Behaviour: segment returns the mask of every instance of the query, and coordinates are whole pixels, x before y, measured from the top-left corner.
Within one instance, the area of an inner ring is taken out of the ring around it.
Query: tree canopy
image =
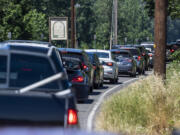
[[[49,17],[56,17],[56,16],[69,18],[69,36],[70,34],[70,12],[71,8],[70,5],[70,1],[62,0],[0,0],[0,41],[7,40],[8,38],[7,36],[10,31],[12,34],[12,39],[35,40],[41,40],[48,41],[49,35],[48,23]],[[79,4],[76,7],[76,37],[80,48],[109,48],[111,32],[112,24],[112,0],[76,0],[76,4]],[[153,14],[153,0],[144,0],[144,2],[141,0],[118,0],[118,43],[123,45],[126,37],[127,39],[127,43],[137,43],[142,41],[146,41],[147,37],[151,40],[153,40],[153,19],[151,15]],[[170,6],[169,10],[172,17],[179,17],[180,4],[178,5],[179,0],[170,0]],[[177,23],[172,23],[170,20],[170,27],[169,31],[173,31],[174,27],[178,25]],[[57,41],[53,43],[58,44],[65,48],[66,42]]]

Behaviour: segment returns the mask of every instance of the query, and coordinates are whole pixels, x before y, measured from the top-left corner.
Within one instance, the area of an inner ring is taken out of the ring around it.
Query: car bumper
[[[114,75],[115,77],[114,72],[113,70],[104,70],[104,79],[106,80],[110,79],[114,79]]]
[[[126,74],[132,73],[132,66],[128,66],[122,65],[123,66],[118,66],[119,71],[118,69],[119,73],[119,74],[123,74],[128,73]]]
[[[88,99],[89,90],[89,86],[84,84],[80,84],[74,83],[72,85],[72,91],[74,92],[77,99],[77,101],[82,101]]]

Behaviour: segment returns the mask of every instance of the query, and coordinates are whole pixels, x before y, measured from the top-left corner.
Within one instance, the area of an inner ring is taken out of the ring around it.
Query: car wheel
[[[90,89],[90,93],[94,92],[93,91],[93,86],[91,86]]]
[[[100,84],[100,87],[103,87],[103,80]]]
[[[110,83],[115,84],[117,79],[118,78],[113,78],[115,79],[110,79]]]
[[[143,76],[145,73],[145,68],[142,72]]]

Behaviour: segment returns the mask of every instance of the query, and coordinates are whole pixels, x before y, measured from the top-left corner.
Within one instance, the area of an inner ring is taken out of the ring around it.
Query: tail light
[[[142,56],[138,56],[138,61],[140,61],[141,57]]]
[[[93,66],[93,69],[96,69],[96,66]]]
[[[78,77],[74,77],[72,80],[72,82],[83,82],[84,80],[85,79],[81,76],[76,76]]]
[[[67,120],[68,125],[74,125],[78,124],[78,120],[77,111],[73,109],[69,109],[68,111],[68,115]]]
[[[170,49],[170,51],[172,54],[175,50],[174,49]]]
[[[86,69],[88,67],[83,63],[82,65],[83,69]]]
[[[113,66],[113,63],[111,62],[106,63],[107,66]]]

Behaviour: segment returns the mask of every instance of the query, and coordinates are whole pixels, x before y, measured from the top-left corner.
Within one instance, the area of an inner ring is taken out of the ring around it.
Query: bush
[[[167,80],[164,84],[161,77],[153,75],[149,76],[146,78],[142,78],[138,81],[136,83],[132,84],[117,94],[117,93],[110,98],[104,103],[98,116],[96,120],[96,126],[97,130],[105,130],[117,133],[123,133],[132,135],[133,134],[145,134],[154,135],[159,134],[163,135],[170,134],[174,126],[179,126],[180,116],[179,118],[180,110],[180,90],[179,86],[180,80],[180,74],[179,70],[170,68],[172,69],[168,71],[168,76]],[[172,70],[175,72],[170,71]]]

